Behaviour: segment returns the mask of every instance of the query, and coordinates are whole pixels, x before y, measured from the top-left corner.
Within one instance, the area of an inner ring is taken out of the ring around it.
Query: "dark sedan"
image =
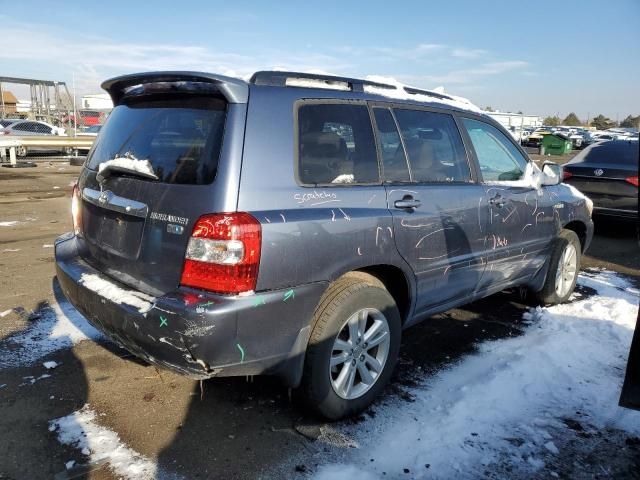
[[[605,142],[599,142],[589,146],[564,166],[564,182],[575,187],[593,200],[594,204],[594,214],[635,219],[638,215],[638,183],[639,142],[631,140],[614,140]]]

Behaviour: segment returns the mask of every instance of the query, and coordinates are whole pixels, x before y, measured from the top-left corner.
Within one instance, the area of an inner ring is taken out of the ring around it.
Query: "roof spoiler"
[[[222,94],[229,103],[247,103],[249,91],[248,85],[245,81],[235,78],[220,75],[197,72],[169,71],[162,71],[158,72],[151,72],[131,74],[112,78],[105,81],[100,86],[109,93],[113,102],[114,106],[119,104],[129,88],[151,83],[170,82],[194,82],[210,84],[218,91]]]

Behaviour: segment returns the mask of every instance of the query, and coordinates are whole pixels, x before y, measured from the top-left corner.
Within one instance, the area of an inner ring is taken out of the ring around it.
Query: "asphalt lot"
[[[307,414],[298,398],[269,377],[217,379],[199,383],[139,362],[108,341],[86,341],[46,357],[60,364],[48,377],[30,385],[24,378],[45,373],[41,364],[0,369],[0,408],[0,479],[80,478],[103,479],[118,478],[102,463],[65,470],[65,463],[72,459],[83,463],[77,451],[61,445],[48,429],[48,421],[74,412],[88,402],[100,415],[99,423],[118,433],[124,443],[143,455],[158,460],[160,466],[189,478],[253,478],[272,475],[276,469],[281,477],[301,475],[314,465],[289,465],[288,460],[312,455],[323,446],[313,441],[326,425]],[[71,185],[81,169],[40,157],[36,168],[14,169],[0,168],[0,221],[17,221],[16,226],[0,227],[0,312],[11,311],[0,319],[0,341],[20,332],[45,315],[60,293],[56,286],[52,247],[55,237],[71,229],[70,198]],[[455,362],[483,341],[520,335],[522,315],[528,304],[515,292],[506,292],[445,313],[408,331],[404,338],[401,362],[392,385],[387,390],[384,397],[405,400],[405,387],[414,384],[416,375],[427,375]],[[602,267],[626,274],[640,284],[640,251],[633,225],[596,220],[596,233],[590,250],[583,260],[583,267]],[[616,464],[618,478],[635,478],[640,447],[629,458],[628,439],[620,437],[619,444],[593,442],[594,470],[583,471],[585,479],[597,470],[598,461]],[[374,421],[377,405],[355,422]]]

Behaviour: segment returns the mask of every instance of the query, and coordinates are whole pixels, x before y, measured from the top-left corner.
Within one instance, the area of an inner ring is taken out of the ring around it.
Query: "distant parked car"
[[[598,142],[588,147],[580,153],[564,167],[564,182],[575,187],[593,200],[594,204],[594,214],[604,215],[616,217],[637,218],[638,214],[638,165],[639,159],[638,142],[630,140],[613,140],[605,142]]]
[[[4,133],[3,129],[14,123],[21,121],[21,119],[12,119],[8,118],[6,119],[1,119],[0,122],[0,134],[4,134]]]
[[[91,136],[96,137],[102,127],[102,125],[94,125],[92,126],[87,128],[80,131],[78,131],[77,136]]]
[[[528,147],[532,147],[536,148],[540,146],[542,142],[543,137],[553,132],[550,129],[542,128],[537,129],[529,135],[525,144]]]
[[[41,121],[25,120],[19,120],[8,125],[0,130],[3,135],[22,136],[65,136],[66,134],[63,128],[57,127]],[[51,151],[51,148],[29,147],[21,146],[16,149],[16,154],[19,156],[26,156],[29,150]]]
[[[92,126],[102,123],[100,122],[104,120],[101,117],[102,113],[98,111],[86,110],[81,110],[77,112],[78,121],[76,126],[81,127],[88,126]],[[63,124],[75,124],[75,120],[76,116],[72,113],[68,115],[64,116],[61,120]]]

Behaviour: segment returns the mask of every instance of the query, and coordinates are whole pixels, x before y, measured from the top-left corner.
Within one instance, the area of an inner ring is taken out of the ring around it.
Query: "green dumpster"
[[[550,134],[544,136],[542,140],[541,149],[541,154],[556,155],[563,155],[571,152],[572,148],[572,144],[571,140],[562,136],[555,134]]]

